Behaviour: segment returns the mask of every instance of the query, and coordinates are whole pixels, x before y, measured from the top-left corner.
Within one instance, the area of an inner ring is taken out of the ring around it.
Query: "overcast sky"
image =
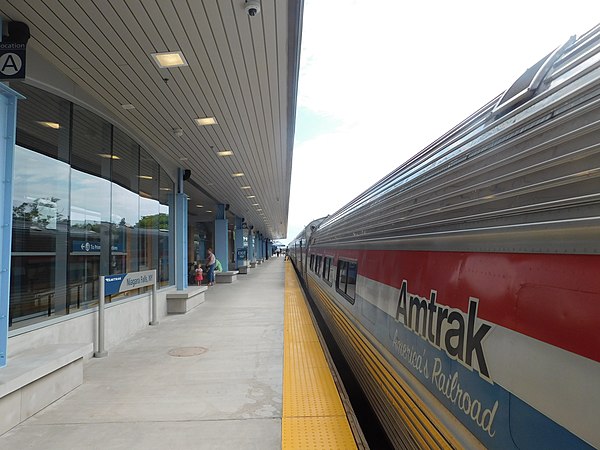
[[[282,242],[290,241],[313,219],[333,213],[416,153],[511,85],[524,71],[573,35],[579,36],[600,22],[600,0],[543,1],[537,0],[469,1],[329,0],[305,0],[297,115],[287,239]]]

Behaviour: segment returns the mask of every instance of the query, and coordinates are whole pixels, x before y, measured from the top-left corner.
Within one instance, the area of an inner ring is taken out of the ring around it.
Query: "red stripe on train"
[[[319,249],[318,253],[346,257],[358,260],[358,274],[400,289],[403,279],[408,281],[408,292],[428,298],[431,290],[437,290],[437,303],[467,311],[469,297],[477,297],[479,301],[478,317],[583,356],[600,362],[600,257],[591,255],[569,255],[447,252],[403,251],[353,251],[325,252]]]

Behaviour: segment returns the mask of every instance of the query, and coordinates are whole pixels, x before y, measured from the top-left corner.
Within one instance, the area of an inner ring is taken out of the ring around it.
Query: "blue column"
[[[249,261],[254,262],[256,262],[256,259],[254,247],[254,234],[251,226],[248,231],[248,247],[249,245],[248,252],[248,257]]]
[[[266,254],[266,258],[267,260],[271,257],[272,253],[272,245],[270,239],[267,238],[265,241]]]
[[[0,139],[0,198],[2,202],[0,209],[0,232],[1,236],[0,243],[0,305],[0,367],[4,367],[7,362],[7,347],[9,319],[10,286],[12,223],[13,177],[14,155],[16,127],[16,116],[17,100],[23,97],[0,82],[0,136],[4,139]]]
[[[188,286],[188,213],[188,201],[187,196],[183,191],[183,168],[178,169],[178,192],[175,197],[175,258],[175,268],[176,286],[177,290],[185,290]]]
[[[246,260],[238,257],[238,250],[244,250],[243,233],[243,218],[236,216],[235,219],[235,237],[234,235],[235,243],[235,259],[236,263],[235,267],[236,271],[241,266],[246,265]]]
[[[217,204],[217,211],[215,223],[215,256],[221,263],[224,271],[228,271],[228,255],[229,257],[228,248],[228,222],[226,218],[226,210],[224,204]]]

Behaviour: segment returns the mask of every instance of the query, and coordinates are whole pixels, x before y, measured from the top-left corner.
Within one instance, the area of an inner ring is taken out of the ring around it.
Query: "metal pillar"
[[[242,250],[244,247],[243,234],[243,218],[236,216],[235,219],[235,233],[234,238],[236,250],[236,262],[235,269],[237,270],[241,266],[245,265],[246,261],[242,259],[238,258],[238,250]]]
[[[177,290],[182,290],[187,289],[188,285],[188,201],[187,196],[183,191],[183,177],[184,169],[178,168],[178,191],[175,198],[175,256],[174,254],[176,286]]]
[[[0,174],[1,178],[0,187],[0,198],[2,202],[0,209],[0,314],[0,367],[4,367],[7,362],[7,349],[9,318],[11,255],[12,225],[13,177],[14,155],[15,144],[17,99],[25,98],[0,82],[0,134],[3,138],[0,142]]]
[[[252,227],[248,230],[248,248],[249,246],[248,253],[248,260],[252,262],[256,262],[256,259],[254,245],[254,234],[252,228]]]
[[[228,222],[226,218],[226,205],[222,204],[217,204],[217,211],[215,223],[215,256],[221,263],[223,271],[228,271],[228,263],[229,259],[228,246]]]

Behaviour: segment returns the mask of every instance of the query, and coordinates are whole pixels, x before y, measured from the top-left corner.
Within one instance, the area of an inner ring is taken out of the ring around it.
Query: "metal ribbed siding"
[[[348,450],[357,448],[346,414],[306,304],[305,299],[298,282],[291,263],[287,263],[285,281],[283,402],[282,433],[282,449],[298,450],[305,449],[339,449]]]

